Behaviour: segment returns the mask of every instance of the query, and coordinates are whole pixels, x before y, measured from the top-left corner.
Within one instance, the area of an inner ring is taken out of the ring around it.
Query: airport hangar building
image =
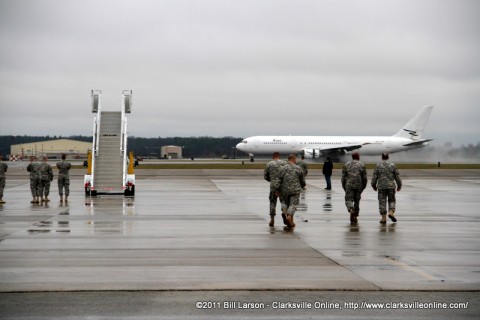
[[[49,158],[56,159],[60,159],[62,154],[66,154],[68,159],[86,159],[89,151],[92,150],[92,143],[68,139],[59,139],[55,140],[40,141],[15,145],[11,145],[10,156],[10,160],[17,160],[26,159],[33,155],[39,157],[47,156]]]

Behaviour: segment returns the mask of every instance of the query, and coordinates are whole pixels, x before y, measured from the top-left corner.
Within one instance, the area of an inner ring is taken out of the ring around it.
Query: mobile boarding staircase
[[[109,195],[115,195],[134,196],[135,192],[135,180],[133,155],[131,151],[127,158],[127,121],[126,114],[131,112],[132,98],[132,90],[127,90],[123,91],[122,107],[121,111],[101,111],[101,90],[92,90],[92,112],[97,114],[94,119],[93,132],[93,141],[92,150],[88,155],[88,167],[84,182],[86,196]]]

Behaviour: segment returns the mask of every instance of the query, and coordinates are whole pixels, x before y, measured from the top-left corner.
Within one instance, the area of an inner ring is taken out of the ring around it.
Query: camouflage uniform
[[[346,206],[349,212],[352,208],[355,215],[358,216],[360,211],[359,205],[361,197],[362,191],[366,188],[367,184],[367,173],[366,168],[364,164],[358,160],[352,160],[343,167],[341,180],[343,189],[346,191],[345,198],[345,202]]]
[[[57,163],[56,165],[59,170],[58,183],[59,194],[61,198],[63,196],[63,192],[65,189],[65,196],[69,197],[69,186],[70,182],[69,177],[69,171],[71,167],[71,164],[63,160],[63,161]]]
[[[0,160],[0,201],[2,200],[3,196],[3,191],[5,187],[6,176],[5,174],[8,168],[8,165]]]
[[[301,168],[303,172],[303,173],[305,179],[308,174],[308,167],[306,162],[301,160],[298,160],[295,164]]]
[[[287,164],[287,162],[283,160],[273,160],[267,163],[266,167],[264,171],[264,179],[270,183],[270,191],[269,195],[270,209],[270,216],[276,216],[275,210],[276,212],[277,197],[275,193],[275,183],[280,177],[281,168]]]
[[[402,183],[399,174],[398,170],[393,162],[392,164],[387,160],[383,160],[378,163],[374,171],[372,179],[371,184],[374,189],[378,189],[379,211],[381,215],[387,215],[387,210],[386,206],[388,198],[388,203],[389,211],[395,212],[396,207],[395,190],[397,188],[401,189]]]
[[[41,179],[40,186],[40,191],[39,196],[44,197],[42,196],[48,197],[50,188],[50,183],[53,179],[53,173],[52,168],[48,163],[44,162],[43,162],[41,163],[40,164],[40,181]]]
[[[275,191],[281,193],[282,212],[283,212],[289,215],[294,216],[297,207],[299,203],[300,193],[304,189],[306,185],[302,169],[298,166],[292,163],[287,163],[282,169],[280,174],[280,178],[275,182]]]
[[[31,163],[27,166],[27,171],[30,172],[30,187],[33,199],[40,195],[40,177],[41,179],[40,172],[40,162],[36,161],[29,162]]]
[[[304,177],[305,180],[308,173],[308,167],[306,162],[302,160],[298,160],[296,161],[296,165],[302,169]],[[300,196],[300,198],[298,208],[301,208],[306,210],[308,206],[307,205],[305,199],[305,190],[302,190]]]

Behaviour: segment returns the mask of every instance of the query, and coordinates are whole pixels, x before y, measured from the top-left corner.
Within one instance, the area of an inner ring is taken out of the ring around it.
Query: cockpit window
[[[243,140],[242,143],[246,144],[248,141],[247,140]]]

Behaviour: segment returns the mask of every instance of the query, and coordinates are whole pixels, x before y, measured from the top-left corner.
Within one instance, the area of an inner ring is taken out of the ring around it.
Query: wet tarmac
[[[344,194],[339,182],[339,171],[334,172],[332,191],[324,190],[325,184],[322,174],[314,173],[307,178],[307,188],[296,216],[296,229],[285,230],[279,217],[274,228],[268,227],[268,187],[261,170],[138,170],[135,198],[105,196],[93,199],[85,198],[82,186],[83,178],[80,174],[72,176],[72,193],[68,204],[59,203],[56,184],[52,183],[51,200],[47,205],[31,205],[27,175],[13,175],[7,178],[6,204],[0,206],[0,290],[4,298],[27,292],[108,292],[112,291],[209,292],[269,292],[277,295],[294,292],[290,297],[303,293],[334,292],[367,293],[398,292],[432,292],[455,295],[455,301],[471,302],[469,315],[479,316],[480,266],[480,170],[406,170],[401,172],[405,186],[397,195],[397,223],[379,224],[377,194],[369,187],[363,195],[358,225],[351,225],[344,204]]]

